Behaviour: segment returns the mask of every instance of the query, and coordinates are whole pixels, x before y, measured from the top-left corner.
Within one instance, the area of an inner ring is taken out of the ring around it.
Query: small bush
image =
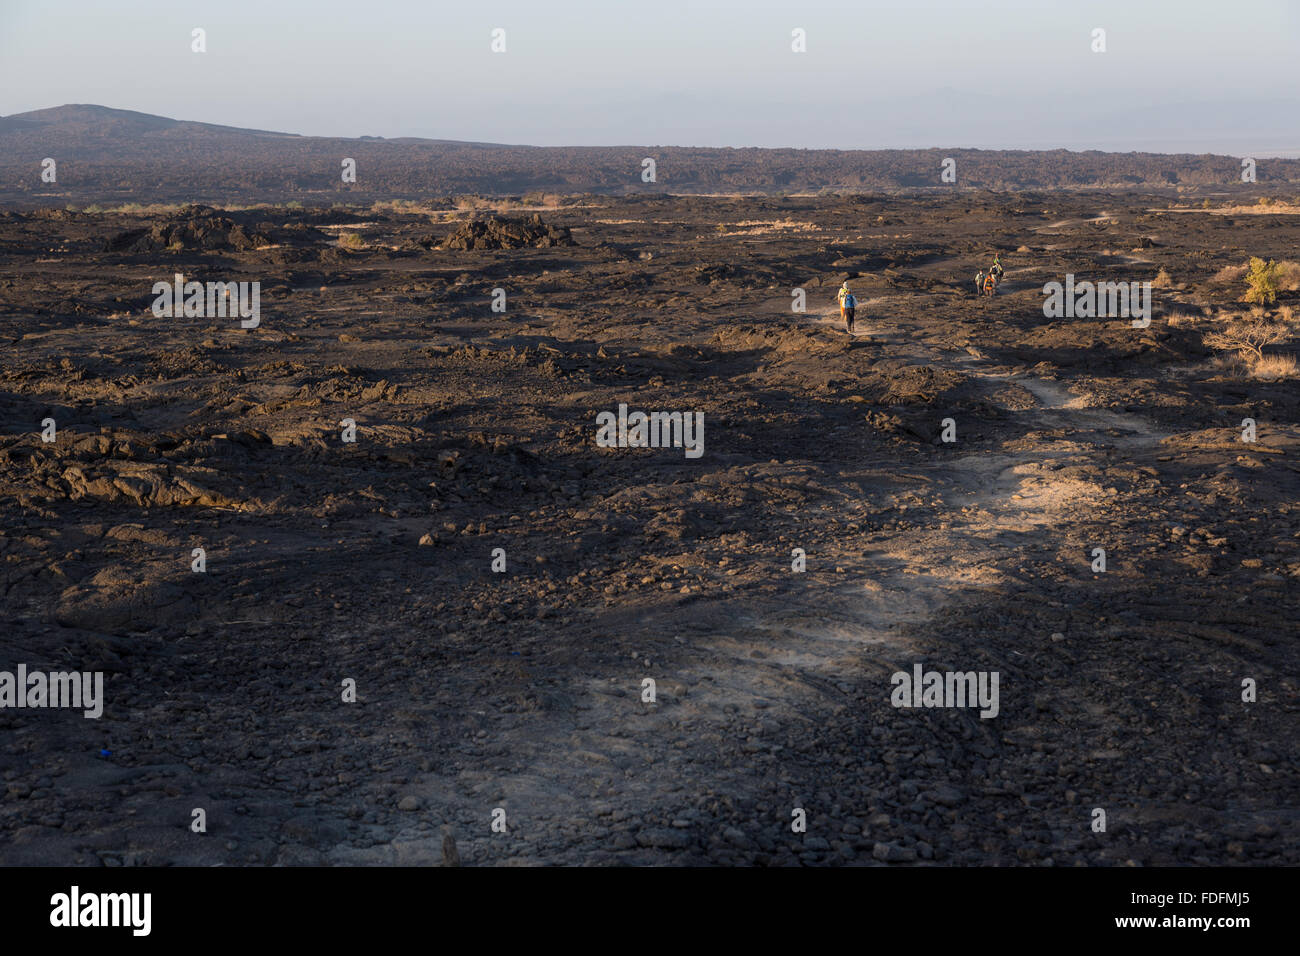
[[[1222,268],[1212,277],[1211,282],[1218,284],[1231,284],[1236,282],[1246,275],[1247,268],[1244,264],[1239,266],[1226,266]]]
[[[1278,291],[1278,269],[1276,263],[1271,260],[1266,263],[1260,257],[1252,257],[1249,264],[1249,271],[1246,276],[1248,289],[1243,298],[1245,302],[1271,306],[1276,300]]]
[[[390,200],[379,200],[372,202],[369,208],[371,212],[377,214],[385,213],[404,214],[421,212],[420,205],[417,201],[405,199],[394,199]]]
[[[359,233],[352,232],[341,234],[338,241],[340,246],[349,249],[360,249],[366,246],[362,237]]]
[[[1291,321],[1281,312],[1271,318],[1263,309],[1254,309],[1249,315],[1227,314],[1220,317],[1221,327],[1205,335],[1203,340],[1208,347],[1219,350],[1235,352],[1254,364],[1265,360],[1264,348],[1288,341],[1296,329],[1292,316]]]
[[[1173,281],[1166,269],[1162,267],[1153,281],[1152,284],[1154,288],[1167,289],[1173,285]]]
[[[1277,279],[1279,291],[1286,291],[1291,292],[1300,291],[1300,262],[1288,260],[1284,260],[1277,263]]]
[[[1295,378],[1297,371],[1297,359],[1291,355],[1271,355],[1253,361],[1250,367],[1250,374],[1256,378],[1268,380]]]

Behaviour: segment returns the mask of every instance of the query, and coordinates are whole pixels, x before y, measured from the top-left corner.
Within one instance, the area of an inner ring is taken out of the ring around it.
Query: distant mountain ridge
[[[208,201],[335,202],[479,193],[515,195],[531,191],[628,194],[731,192],[780,193],[828,190],[867,191],[953,189],[940,180],[944,159],[956,160],[956,187],[1007,190],[1102,188],[1215,188],[1247,195],[1300,184],[1300,159],[1259,160],[1256,184],[1242,184],[1239,157],[1211,155],[967,149],[835,150],[629,146],[597,147],[541,147],[412,138],[320,137],[195,122],[89,104],[72,104],[0,118],[0,202],[15,204]],[[57,183],[41,182],[41,161],[48,156],[57,162]],[[356,160],[356,183],[343,183],[340,173],[344,158]],[[655,182],[642,181],[644,158],[655,160]]]
[[[106,138],[125,135],[141,135],[160,132],[208,132],[216,134],[238,134],[296,138],[297,134],[282,133],[173,119],[156,115],[89,104],[68,104],[63,106],[32,111],[0,118],[0,133],[11,130],[32,132],[43,131],[66,135],[80,134],[97,135]]]

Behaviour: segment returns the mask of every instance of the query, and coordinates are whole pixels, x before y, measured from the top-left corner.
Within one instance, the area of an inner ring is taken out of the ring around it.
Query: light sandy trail
[[[944,531],[919,529],[890,536],[887,545],[868,554],[873,570],[868,578],[845,586],[857,611],[847,619],[797,609],[753,623],[769,643],[779,637],[780,652],[770,654],[771,661],[819,676],[833,686],[848,675],[846,669],[860,666],[862,652],[894,659],[908,650],[898,634],[901,626],[922,622],[948,603],[977,589],[993,588],[1004,581],[996,566],[1026,546],[1022,533],[1035,529],[1049,537],[1053,528],[1081,517],[1105,493],[1100,485],[1054,474],[1066,466],[1126,457],[1153,449],[1166,436],[1141,419],[1087,406],[1087,399],[1052,381],[1032,375],[984,371],[985,359],[966,353],[943,356],[917,341],[891,333],[870,322],[870,309],[884,298],[862,300],[855,336],[879,343],[882,356],[958,366],[961,372],[976,378],[1023,387],[1038,403],[1029,409],[1006,408],[1008,414],[1025,422],[1026,433],[1063,430],[1063,440],[1044,441],[1034,450],[959,452],[923,468],[918,488],[942,498]],[[845,335],[837,308],[801,316],[803,324],[832,327]],[[735,676],[745,673],[745,644],[738,645]],[[825,563],[850,560],[851,555],[818,556]],[[738,685],[737,700],[748,691]]]

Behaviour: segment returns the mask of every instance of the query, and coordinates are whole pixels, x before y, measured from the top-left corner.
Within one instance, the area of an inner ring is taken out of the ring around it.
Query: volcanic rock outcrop
[[[567,227],[556,227],[545,224],[537,213],[525,219],[492,216],[485,220],[473,220],[464,224],[441,243],[441,248],[456,250],[539,248],[576,245]]]

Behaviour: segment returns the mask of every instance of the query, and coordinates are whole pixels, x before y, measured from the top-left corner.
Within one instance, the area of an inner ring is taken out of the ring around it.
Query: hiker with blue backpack
[[[844,317],[846,324],[846,331],[850,333],[854,332],[854,319],[856,304],[856,297],[851,293],[847,281],[845,281],[838,294],[842,317]]]

